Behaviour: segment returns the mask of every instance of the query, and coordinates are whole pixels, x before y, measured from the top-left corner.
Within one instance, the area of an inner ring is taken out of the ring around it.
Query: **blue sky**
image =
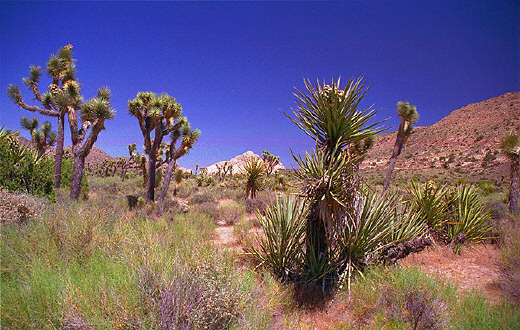
[[[418,125],[431,125],[456,108],[520,89],[520,1],[360,1],[338,2],[73,2],[0,2],[0,125],[18,130],[20,118],[34,114],[20,109],[8,100],[5,91],[10,83],[20,84],[30,64],[44,66],[50,54],[67,43],[72,43],[83,94],[86,98],[92,97],[99,86],[108,85],[112,91],[112,105],[117,111],[116,119],[108,122],[96,145],[113,156],[126,155],[129,142],[141,145],[143,140],[136,119],[127,114],[127,102],[139,91],[165,92],[177,98],[193,127],[202,130],[201,138],[192,151],[179,162],[185,167],[206,166],[250,150],[260,154],[265,148],[280,156],[283,163],[291,164],[290,148],[298,154],[313,147],[313,142],[281,113],[294,107],[293,87],[302,88],[302,78],[326,80],[340,76],[345,80],[349,77],[363,75],[372,86],[365,98],[364,106],[374,105],[378,110],[377,119],[390,118],[384,125],[396,129],[395,107],[396,101],[407,100],[417,106],[421,116]],[[26,101],[31,99],[30,92],[22,87]],[[41,89],[50,82],[44,76]]]

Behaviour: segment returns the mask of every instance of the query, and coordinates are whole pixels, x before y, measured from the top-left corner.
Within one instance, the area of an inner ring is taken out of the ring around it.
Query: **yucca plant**
[[[245,164],[243,165],[243,169],[246,175],[245,197],[253,199],[256,197],[257,192],[261,186],[261,181],[265,173],[265,167],[262,161],[255,157],[251,157],[246,160]]]
[[[295,172],[303,194],[310,202],[310,210],[306,222],[306,266],[309,276],[314,282],[316,278],[323,279],[322,287],[331,288],[323,274],[331,268],[334,262],[330,257],[334,242],[331,239],[337,235],[335,223],[344,219],[346,213],[355,212],[354,207],[357,196],[358,183],[356,172],[360,157],[354,151],[356,145],[362,141],[371,138],[384,129],[378,127],[378,123],[370,123],[376,111],[371,107],[364,109],[357,108],[368,90],[363,79],[349,79],[344,89],[340,88],[340,80],[333,80],[331,85],[321,84],[312,85],[309,80],[304,80],[306,91],[295,91],[297,109],[293,110],[295,118],[285,115],[316,142],[316,150],[311,154],[306,154],[305,158],[293,156],[300,168]]]
[[[447,236],[452,243],[459,233],[463,233],[466,240],[470,241],[479,242],[485,239],[487,234],[491,229],[489,222],[491,217],[485,206],[481,201],[476,187],[472,185],[458,185],[451,193],[451,218],[445,224]]]
[[[306,203],[301,199],[294,196],[282,195],[277,197],[273,204],[269,205],[265,210],[263,214],[259,213],[258,218],[264,232],[265,236],[257,236],[258,247],[252,246],[252,253],[255,258],[260,261],[260,265],[264,265],[277,277],[283,281],[290,280],[295,280],[301,277],[302,267],[304,260],[305,233],[306,231],[305,220],[308,210]]]
[[[420,183],[415,180],[411,180],[410,184],[407,190],[408,194],[410,197],[409,203],[412,211],[425,220],[426,224],[433,229],[438,229],[442,227],[447,217],[449,204],[447,201],[448,186],[439,184],[431,180],[423,184]]]
[[[336,262],[334,268],[347,279],[350,291],[350,280],[354,271],[361,271],[364,266],[376,258],[378,252],[389,246],[410,240],[423,234],[425,229],[423,219],[409,211],[410,210],[402,206],[402,202],[397,195],[382,195],[366,192],[359,202],[358,213],[347,213],[343,222],[337,222],[335,231],[336,235],[333,252]]]

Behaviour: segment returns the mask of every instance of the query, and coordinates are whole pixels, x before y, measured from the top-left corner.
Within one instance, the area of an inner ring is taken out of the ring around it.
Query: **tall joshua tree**
[[[57,54],[51,56],[46,65],[46,70],[51,80],[48,90],[41,94],[39,87],[42,71],[40,66],[31,65],[29,71],[29,77],[23,79],[24,84],[33,92],[35,100],[42,106],[32,105],[25,103],[19,87],[14,85],[9,85],[7,92],[8,95],[16,105],[26,110],[39,113],[46,116],[58,118],[54,172],[55,188],[59,188],[61,181],[61,167],[63,156],[65,116],[68,110],[65,101],[70,98],[69,91],[77,86],[74,76],[76,72],[74,61],[72,57],[72,45],[69,44],[60,49]]]
[[[115,115],[115,111],[111,106],[110,100],[111,98],[110,91],[106,86],[99,89],[96,97],[92,98],[80,106],[73,101],[67,105],[68,111],[68,118],[72,142],[72,149],[74,164],[71,184],[70,197],[76,199],[79,197],[85,165],[85,160],[97,139],[100,132],[105,129],[105,120],[113,119]],[[75,96],[82,99],[79,95],[79,84]],[[80,110],[80,118],[77,117]],[[78,127],[78,121],[82,123]],[[87,137],[88,130],[90,131]]]
[[[503,153],[510,159],[511,163],[510,185],[509,202],[509,209],[511,213],[516,214],[518,211],[518,196],[519,192],[520,170],[520,136],[516,134],[511,134],[503,137],[501,143],[501,148]]]
[[[351,151],[362,141],[367,141],[383,129],[376,126],[380,123],[369,124],[376,111],[372,108],[358,109],[359,104],[368,90],[362,78],[356,79],[351,78],[344,88],[340,88],[340,80],[333,80],[331,85],[317,83],[314,87],[309,80],[304,80],[306,91],[295,90],[297,109],[293,110],[295,118],[285,115],[316,142],[316,151],[303,157],[293,157],[300,167],[296,172],[296,176],[302,187],[301,192],[310,202],[310,210],[306,220],[306,250],[305,263],[308,278],[323,279],[323,285],[331,283],[322,277],[323,270],[330,267],[333,242],[336,236],[334,224],[345,220],[345,215],[355,202],[357,190],[355,183],[358,181],[351,179],[355,174],[356,165],[359,161],[359,156]]]
[[[413,131],[413,125],[419,118],[419,114],[417,111],[416,106],[412,106],[407,102],[397,102],[397,114],[401,117],[401,121],[397,133],[397,135],[392,155],[389,162],[389,166],[387,174],[384,182],[384,186],[383,191],[386,191],[388,188],[390,183],[391,177],[395,167],[396,161],[409,137]]]
[[[40,157],[46,152],[48,148],[54,145],[56,138],[56,133],[52,131],[51,123],[47,121],[42,124],[40,129],[38,129],[38,120],[36,116],[31,120],[25,117],[21,118],[21,124],[23,128],[27,129],[30,133],[34,147],[38,150],[38,156]]]
[[[274,169],[279,163],[279,157],[274,155],[265,149],[262,153],[262,159],[265,165],[266,169],[266,175],[268,176],[272,173]]]
[[[144,138],[144,150],[149,159],[148,166],[148,184],[146,198],[147,201],[154,201],[154,196],[157,154],[162,142],[163,138],[172,132],[182,127],[185,123],[178,120],[181,117],[182,109],[181,105],[172,97],[166,94],[158,95],[152,92],[139,92],[135,99],[129,100],[128,105],[129,113],[138,119],[139,125]],[[152,130],[154,134],[153,140],[151,136]]]
[[[182,123],[182,126],[174,129],[170,134],[170,142],[167,150],[168,162],[168,166],[163,179],[163,183],[158,200],[158,214],[162,214],[164,210],[164,204],[171,180],[173,177],[177,168],[177,160],[188,153],[200,136],[200,131],[191,129],[185,117],[179,117],[175,126]],[[176,146],[180,138],[181,140],[180,145]]]

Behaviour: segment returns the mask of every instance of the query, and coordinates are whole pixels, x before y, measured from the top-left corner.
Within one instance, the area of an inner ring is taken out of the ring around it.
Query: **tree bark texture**
[[[81,184],[84,172],[85,162],[86,157],[82,157],[82,155],[77,152],[74,156],[74,163],[72,179],[71,184],[70,194],[70,198],[74,199],[78,199],[81,191]]]
[[[318,204],[314,202],[311,207],[307,220],[306,233],[306,266],[308,270],[312,268],[313,265],[327,263],[328,261],[328,253],[326,231],[325,224],[319,214]]]
[[[146,198],[147,201],[154,201],[155,180],[156,170],[156,154],[157,153],[153,152],[149,155],[148,177],[148,184]]]
[[[407,129],[406,121],[402,117],[398,130],[396,140],[390,161],[389,162],[389,166],[387,174],[384,183],[383,191],[386,191],[389,187],[390,182],[395,166],[398,157],[401,153],[405,142],[405,133]]]
[[[168,165],[167,170],[165,174],[163,179],[163,183],[160,194],[158,200],[158,214],[161,216],[164,210],[164,205],[171,180],[173,178],[177,165],[175,161],[171,161]]]
[[[62,161],[64,152],[63,147],[64,149],[64,115],[59,115],[58,118],[57,139],[56,140],[55,161],[54,168],[55,189],[59,189],[61,182],[61,173]]]

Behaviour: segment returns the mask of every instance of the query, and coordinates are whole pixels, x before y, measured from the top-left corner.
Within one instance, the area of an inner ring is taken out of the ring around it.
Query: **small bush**
[[[0,219],[2,224],[24,224],[29,220],[40,216],[45,208],[45,200],[31,195],[20,193],[9,193],[6,189],[0,188]]]
[[[205,193],[199,193],[201,194],[196,194],[189,198],[189,203],[192,204],[215,203],[215,199],[212,195]]]
[[[225,203],[218,206],[219,218],[219,220],[223,220],[224,221],[228,224],[233,224],[240,219],[245,212],[245,206],[241,205],[236,202],[232,201],[232,202]]]
[[[252,214],[257,212],[262,213],[263,213],[266,207],[266,203],[263,200],[259,199],[253,199],[249,198],[245,200],[245,209],[247,213]]]

